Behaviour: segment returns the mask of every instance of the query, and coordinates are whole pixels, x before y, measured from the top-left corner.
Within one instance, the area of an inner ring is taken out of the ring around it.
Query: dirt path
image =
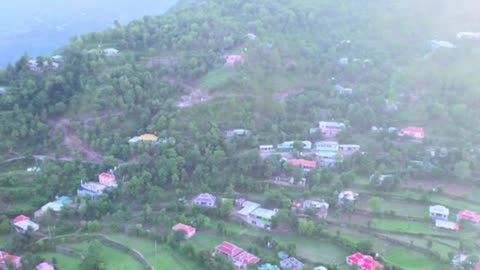
[[[55,119],[51,119],[47,120],[48,125],[52,128],[49,133],[50,138],[55,138],[59,132],[63,132],[63,144],[69,151],[73,155],[79,154],[83,157],[85,161],[94,163],[98,164],[103,162],[104,156],[100,153],[94,150],[90,145],[83,141],[75,134],[73,132],[70,126],[72,123],[69,119],[65,118],[59,118]],[[94,121],[108,118],[117,115],[122,114],[118,112],[113,114],[103,113],[99,116],[90,117],[86,118],[81,121],[73,123],[81,123],[88,124]],[[61,161],[70,161],[74,159],[71,157],[64,157]],[[48,159],[52,159],[59,160],[56,158],[52,158],[48,156],[44,156],[44,158]]]

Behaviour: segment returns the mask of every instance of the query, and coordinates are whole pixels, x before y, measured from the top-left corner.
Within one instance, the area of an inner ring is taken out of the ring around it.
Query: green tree
[[[378,197],[373,197],[368,200],[368,207],[370,211],[376,213],[380,213],[382,208],[382,199]]]
[[[102,251],[103,250],[102,245],[98,240],[93,240],[89,245],[85,257],[82,261],[80,265],[81,269],[88,270],[106,270],[106,266],[104,260],[101,255]]]

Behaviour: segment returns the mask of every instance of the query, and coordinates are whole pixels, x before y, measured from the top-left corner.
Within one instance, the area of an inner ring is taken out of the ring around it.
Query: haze
[[[114,20],[126,23],[136,18],[140,18],[147,15],[158,15],[164,12],[178,0],[140,0],[136,1],[126,0],[48,0],[43,1],[33,0],[20,0],[18,1],[2,1],[0,21],[0,66],[5,66],[9,63],[13,63],[26,52],[31,56],[49,54],[56,49],[68,43],[70,37],[84,33],[102,30],[112,25]]]

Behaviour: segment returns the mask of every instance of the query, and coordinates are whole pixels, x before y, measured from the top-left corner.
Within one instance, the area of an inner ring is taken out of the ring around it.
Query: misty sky
[[[14,62],[26,52],[30,55],[49,54],[55,49],[67,44],[71,36],[93,31],[99,31],[113,24],[114,19],[126,24],[133,19],[140,18],[146,15],[157,15],[163,13],[178,0],[57,0],[20,0],[8,1],[0,0],[0,47],[0,66],[4,66],[9,62]]]

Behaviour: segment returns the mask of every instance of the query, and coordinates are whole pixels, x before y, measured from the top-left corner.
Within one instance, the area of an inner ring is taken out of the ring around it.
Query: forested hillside
[[[421,1],[351,0],[334,1],[322,0],[257,0],[206,0],[183,3],[163,16],[142,18],[127,25],[119,25],[100,33],[89,33],[77,38],[57,52],[64,60],[57,69],[32,72],[28,65],[28,55],[0,72],[0,87],[4,87],[5,93],[0,95],[0,158],[4,160],[40,155],[68,162],[47,162],[34,184],[45,192],[33,195],[35,203],[9,212],[10,215],[34,209],[56,194],[73,194],[81,179],[92,177],[92,171],[109,169],[118,166],[116,173],[123,182],[121,191],[94,210],[84,210],[83,216],[90,220],[118,210],[113,201],[128,201],[134,205],[148,203],[153,205],[164,196],[182,197],[206,191],[233,195],[237,192],[265,193],[265,201],[277,207],[288,207],[293,199],[291,194],[270,189],[266,181],[280,175],[302,179],[301,169],[283,165],[278,156],[262,159],[257,151],[260,144],[276,144],[288,140],[321,140],[322,135],[308,133],[321,120],[346,122],[348,127],[338,138],[339,142],[360,144],[363,150],[331,170],[315,170],[308,174],[308,194],[324,197],[334,206],[339,191],[352,185],[356,178],[365,179],[375,173],[398,173],[399,177],[454,178],[459,182],[474,182],[479,173],[479,150],[480,77],[475,74],[480,67],[480,40],[457,39],[456,32],[480,30],[479,3],[475,1],[426,0]],[[428,135],[422,146],[400,142],[387,133],[372,134],[371,126],[387,129],[391,127],[422,126]],[[157,145],[128,143],[129,138],[150,132],[166,141]],[[31,197],[25,190],[12,188],[0,193],[0,199]],[[251,136],[227,138],[224,131],[244,127],[252,132]],[[454,44],[453,48],[432,48],[430,40],[446,40]],[[225,65],[227,55],[242,55],[243,63],[230,66]],[[446,157],[432,157],[429,150],[447,148],[451,151]],[[118,48],[119,54],[110,58],[102,53],[105,48]],[[432,165],[428,168],[412,169],[411,161]],[[339,94],[338,85],[353,89],[351,94]],[[3,175],[0,180],[12,187],[12,176]],[[294,151],[294,157],[301,157],[300,151]]]

